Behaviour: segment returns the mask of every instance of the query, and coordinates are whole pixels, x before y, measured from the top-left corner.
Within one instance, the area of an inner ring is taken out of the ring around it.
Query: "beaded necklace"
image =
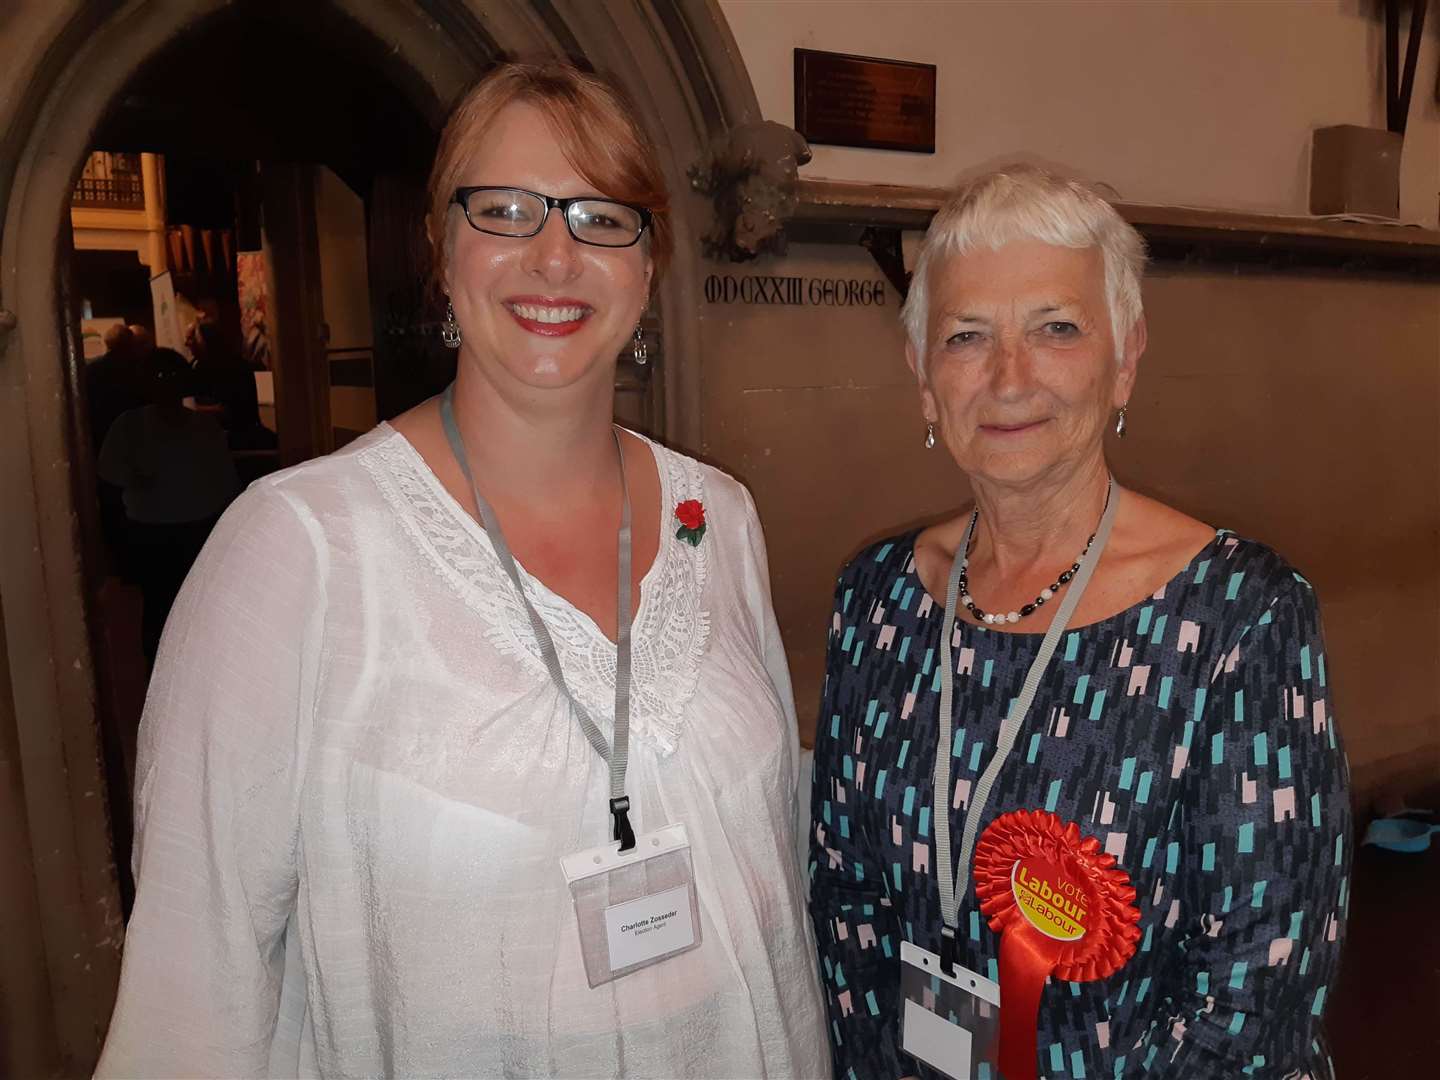
[[[968,561],[973,541],[974,530],[978,517],[978,506],[972,513],[970,528],[971,543],[961,557],[961,566],[958,578],[961,603],[977,621],[989,625],[1012,624],[1033,613],[1050,600],[1074,577],[1095,539],[1095,535],[1091,534],[1081,554],[1071,567],[1062,572],[1050,586],[1041,590],[1040,594],[1030,603],[1023,605],[1019,610],[1006,613],[987,613],[977,606],[969,592],[968,575]]]

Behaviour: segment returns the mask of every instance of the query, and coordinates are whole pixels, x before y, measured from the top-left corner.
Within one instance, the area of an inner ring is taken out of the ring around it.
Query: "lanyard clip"
[[[627,796],[611,799],[610,805],[614,823],[614,834],[612,838],[620,842],[619,852],[625,852],[633,849],[636,845],[635,835],[629,820],[630,801]]]
[[[957,943],[954,929],[947,925],[943,925],[941,931],[941,940],[940,957],[942,971],[948,976],[954,977],[957,951]]]

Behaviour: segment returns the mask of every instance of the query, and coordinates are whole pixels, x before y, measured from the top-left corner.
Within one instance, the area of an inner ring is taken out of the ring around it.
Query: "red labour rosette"
[[[1076,982],[1109,978],[1133,956],[1140,935],[1134,889],[1127,874],[1093,837],[1084,837],[1075,823],[1065,823],[1048,811],[1017,810],[998,817],[983,832],[976,847],[973,873],[979,905],[992,930],[1002,934],[999,967],[1001,994],[1000,1071],[1005,1080],[1033,1080],[1037,1075],[1037,1014],[1047,977]]]

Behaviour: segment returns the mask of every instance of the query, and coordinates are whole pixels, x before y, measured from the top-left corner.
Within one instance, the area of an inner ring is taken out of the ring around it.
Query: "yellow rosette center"
[[[1077,940],[1084,936],[1092,905],[1084,889],[1049,860],[1031,857],[1016,860],[1011,872],[1011,888],[1018,910],[1033,927],[1049,938],[1066,942]]]

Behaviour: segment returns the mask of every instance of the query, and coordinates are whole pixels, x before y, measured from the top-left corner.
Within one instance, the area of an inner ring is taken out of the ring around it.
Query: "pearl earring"
[[[933,449],[936,444],[935,427],[934,423],[927,423],[924,443],[925,449]]]

